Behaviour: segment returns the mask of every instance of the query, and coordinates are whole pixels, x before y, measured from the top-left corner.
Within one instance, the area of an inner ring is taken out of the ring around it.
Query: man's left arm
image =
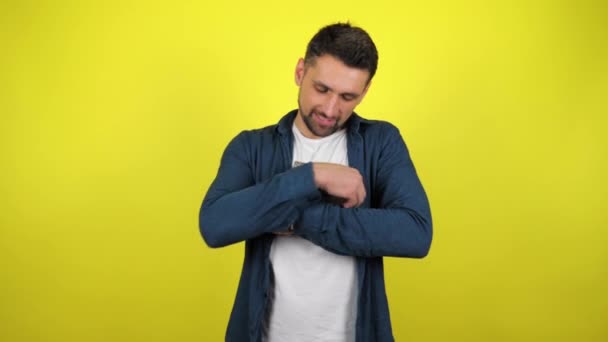
[[[304,210],[297,224],[296,233],[321,247],[339,254],[367,257],[384,256],[391,256],[421,258],[427,255],[430,248],[432,237],[432,221],[428,200],[403,140],[396,127],[390,126],[379,158],[375,181],[370,192],[373,208],[344,208],[338,205],[320,201]]]

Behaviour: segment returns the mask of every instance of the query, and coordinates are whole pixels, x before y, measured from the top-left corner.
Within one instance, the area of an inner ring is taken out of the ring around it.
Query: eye
[[[341,96],[344,101],[345,101],[349,102],[355,100],[356,96],[355,96],[351,94],[344,94],[342,95]]]
[[[315,85],[315,89],[318,91],[316,92],[322,93],[326,93],[328,92],[328,88],[320,85],[317,85],[316,87]]]

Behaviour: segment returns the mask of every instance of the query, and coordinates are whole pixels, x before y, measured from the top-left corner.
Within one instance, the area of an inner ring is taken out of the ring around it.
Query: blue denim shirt
[[[270,247],[276,231],[283,231],[293,224],[296,234],[332,252],[356,257],[359,293],[356,332],[356,342],[394,341],[384,283],[383,256],[422,258],[428,254],[432,238],[432,221],[427,197],[417,175],[406,146],[397,128],[389,123],[364,119],[353,113],[346,124],[348,157],[349,166],[356,168],[363,177],[367,195],[362,205],[357,208],[343,208],[327,200],[322,192],[316,187],[311,162],[292,169],[293,135],[291,129],[297,111],[293,110],[283,117],[277,125],[240,133],[229,144],[223,154],[218,173],[206,195],[199,214],[199,223],[202,236],[209,247],[220,247],[246,240],[244,262],[236,297],[226,333],[226,341],[247,342],[261,342],[273,277],[269,256]]]

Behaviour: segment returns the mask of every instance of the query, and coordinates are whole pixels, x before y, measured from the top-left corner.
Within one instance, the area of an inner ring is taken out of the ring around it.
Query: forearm
[[[264,233],[285,229],[298,219],[303,209],[309,205],[311,200],[318,198],[320,195],[314,183],[311,166],[307,164],[276,175],[267,181],[233,191],[223,188],[221,182],[214,182],[203,202],[199,215],[199,222],[202,236],[210,247],[220,247],[256,237]]]
[[[336,205],[324,203],[318,203],[304,210],[296,226],[296,235],[297,234],[326,249],[340,254],[366,257],[391,256],[421,258],[428,254],[432,238],[432,225],[430,212],[425,210],[415,211],[411,209],[399,208],[384,209],[364,208],[343,208]]]

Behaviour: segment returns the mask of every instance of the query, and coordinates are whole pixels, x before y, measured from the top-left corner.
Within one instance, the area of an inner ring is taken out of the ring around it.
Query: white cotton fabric
[[[335,342],[355,342],[355,327],[357,311],[357,278],[355,258],[332,253],[302,238],[294,236],[277,236],[273,241],[270,252],[270,259],[274,274],[274,283],[269,315],[265,331],[265,342],[310,342],[314,341]],[[293,129],[294,136],[293,164],[312,162],[327,162],[348,165],[346,131],[343,129],[327,137],[316,139],[305,138],[294,124]]]

